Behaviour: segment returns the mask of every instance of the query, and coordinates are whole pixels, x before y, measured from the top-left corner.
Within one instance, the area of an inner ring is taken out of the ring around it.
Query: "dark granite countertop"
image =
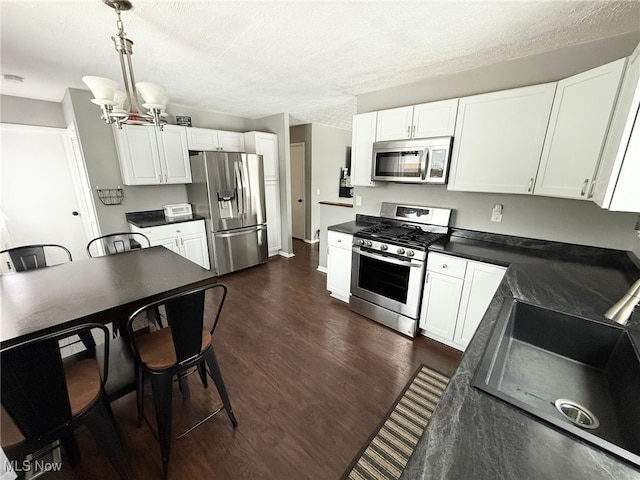
[[[431,247],[433,251],[509,266],[504,278],[446,390],[427,429],[419,442],[402,475],[401,480],[426,479],[576,479],[640,479],[640,471],[637,467],[555,428],[492,396],[473,387],[472,381],[503,302],[512,297],[531,303],[589,318],[602,319],[605,311],[623,295],[640,273],[638,258],[626,252],[501,236],[454,230],[449,241]],[[628,328],[636,344],[640,345],[640,309],[636,309]]]
[[[352,235],[358,232],[363,229],[379,223],[379,218],[377,217],[362,215],[357,213],[355,220],[327,227],[328,230],[335,231]]]
[[[145,228],[171,224],[193,221],[205,219],[202,216],[195,214],[189,216],[185,216],[170,218],[165,217],[164,210],[153,210],[149,211],[131,212],[125,214],[127,222],[139,228]]]

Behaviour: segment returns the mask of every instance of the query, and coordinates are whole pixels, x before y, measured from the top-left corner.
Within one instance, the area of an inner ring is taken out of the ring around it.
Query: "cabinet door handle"
[[[587,198],[592,198],[594,194],[594,191],[596,184],[597,183],[595,179],[591,182],[591,184]]]
[[[166,184],[168,180],[168,177],[166,173],[164,175],[164,180]]]
[[[162,175],[161,173],[158,177],[160,183],[162,183]]]
[[[410,138],[411,125],[410,127],[410,124],[407,128],[407,138]]]
[[[412,138],[415,137],[416,130],[416,126],[414,124],[412,131]]]
[[[531,178],[528,184],[528,188],[527,191],[530,192],[532,191],[534,178]]]
[[[448,268],[448,265],[447,264],[443,264],[441,268],[446,269]]]
[[[425,284],[428,283],[429,283],[429,272],[427,272],[425,278]]]
[[[583,186],[581,190],[581,196],[585,196],[587,188],[589,183],[589,179],[588,178],[584,180]]]
[[[183,245],[184,245],[184,243],[183,238],[180,238],[180,244]]]
[[[176,237],[175,241],[175,245],[178,246],[178,240]]]

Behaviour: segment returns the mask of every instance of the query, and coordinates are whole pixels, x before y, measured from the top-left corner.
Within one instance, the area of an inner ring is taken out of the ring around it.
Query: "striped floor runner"
[[[428,423],[449,379],[449,378],[423,365],[418,370],[412,381],[407,386],[385,421],[371,440],[343,475],[342,480],[390,480],[399,478],[411,454]]]

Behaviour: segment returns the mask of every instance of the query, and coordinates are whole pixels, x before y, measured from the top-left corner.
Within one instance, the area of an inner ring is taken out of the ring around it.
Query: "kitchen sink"
[[[504,303],[473,381],[474,386],[559,428],[640,467],[640,356],[628,332],[622,326],[559,312],[508,298]]]

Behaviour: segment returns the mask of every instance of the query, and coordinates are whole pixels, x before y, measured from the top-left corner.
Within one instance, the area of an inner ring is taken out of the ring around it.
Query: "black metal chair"
[[[87,426],[121,478],[131,478],[129,465],[120,434],[104,393],[104,383],[108,376],[108,360],[101,369],[96,359],[89,355],[80,360],[63,361],[58,342],[62,339],[85,332],[91,334],[92,330],[100,329],[104,335],[103,354],[107,360],[109,356],[109,333],[107,328],[100,324],[85,324],[56,333],[43,335],[0,350],[0,371],[2,378],[1,400],[2,406],[2,447],[10,459],[20,463],[26,456],[60,439],[72,466],[80,461],[79,450],[73,432],[82,425]]]
[[[143,404],[145,380],[149,377],[153,394],[158,434],[161,450],[164,479],[168,474],[171,442],[172,422],[172,391],[173,377],[183,375],[189,370],[195,367],[199,370],[204,387],[207,387],[206,374],[213,379],[225,409],[234,427],[238,425],[232,409],[212,345],[212,335],[217,325],[227,293],[227,287],[222,284],[213,284],[163,298],[140,308],[130,316],[127,325],[128,335],[131,340],[136,360],[136,387],[139,427],[144,417]],[[145,314],[159,308],[164,309],[168,323],[168,327],[136,337],[133,327]],[[221,410],[218,409],[184,433],[188,433]]]
[[[15,271],[19,272],[47,267],[48,266],[45,249],[53,251],[55,250],[61,253],[61,258],[66,255],[68,261],[72,261],[72,256],[69,250],[64,246],[56,244],[36,244],[16,247],[0,251],[0,254],[4,253],[8,253]]]
[[[117,254],[136,249],[145,248],[150,247],[150,241],[144,234],[128,232],[121,232],[110,234],[95,238],[89,242],[86,249],[87,253],[90,258],[98,256]]]

